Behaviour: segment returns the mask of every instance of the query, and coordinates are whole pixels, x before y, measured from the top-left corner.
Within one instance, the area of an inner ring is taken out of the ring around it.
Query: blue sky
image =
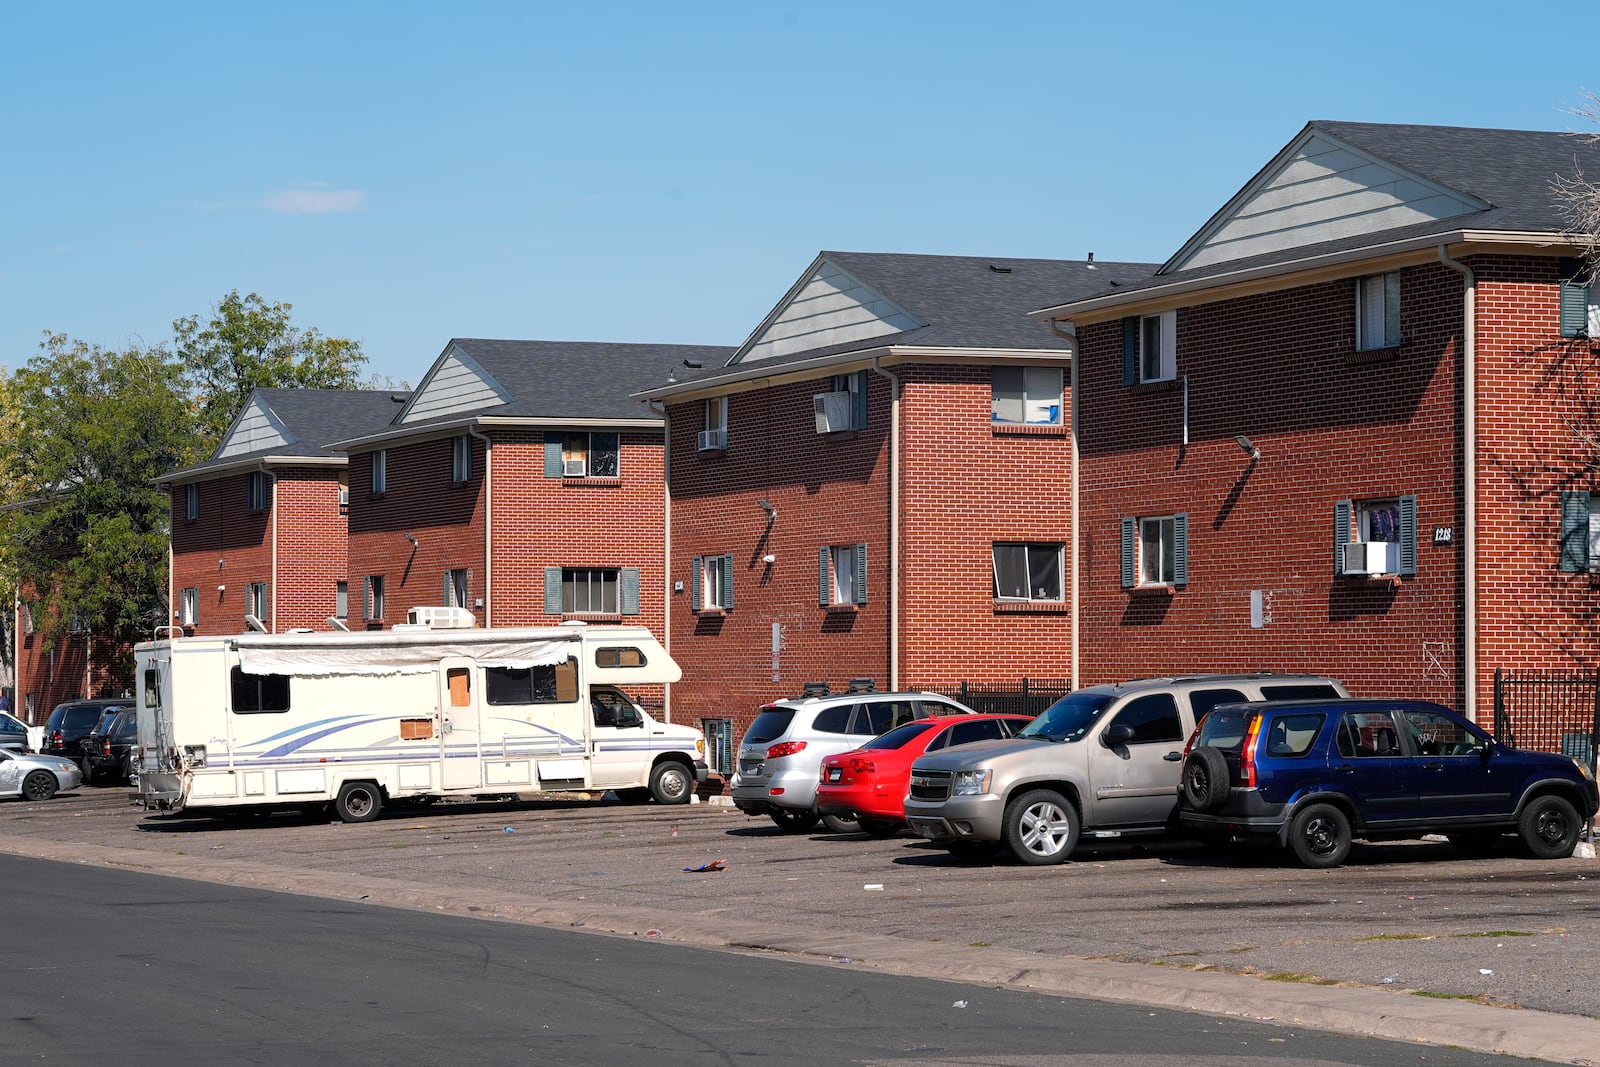
[[[232,288],[293,304],[296,324],[362,340],[374,371],[415,383],[451,336],[739,344],[821,249],[1162,261],[1312,118],[1554,130],[1584,127],[1567,112],[1600,79],[1549,17],[1496,3],[1185,4],[966,3],[375,3],[181,4],[157,2],[10,4],[0,36],[0,364],[24,364],[46,329],[105,345],[167,341],[174,317],[205,313]]]

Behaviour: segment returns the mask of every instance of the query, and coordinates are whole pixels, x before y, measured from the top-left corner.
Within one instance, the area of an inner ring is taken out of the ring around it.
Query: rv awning
[[[571,642],[554,640],[443,642],[431,640],[424,643],[404,640],[382,641],[327,635],[331,640],[285,643],[282,638],[267,635],[254,639],[242,636],[237,641],[241,671],[250,674],[277,674],[303,676],[360,675],[373,676],[428,673],[436,670],[442,659],[464,657],[488,666],[524,668],[566,662],[573,650]]]

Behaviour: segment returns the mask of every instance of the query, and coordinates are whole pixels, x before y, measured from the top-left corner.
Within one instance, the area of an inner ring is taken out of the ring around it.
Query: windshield
[[[918,736],[934,728],[935,723],[928,720],[920,720],[900,726],[881,735],[862,745],[861,749],[884,750],[892,750],[901,748]]]
[[[1114,698],[1113,693],[1080,691],[1064,697],[1053,704],[1040,715],[1017,733],[1017,737],[1039,737],[1054,741],[1077,741],[1084,737],[1094,725]]]

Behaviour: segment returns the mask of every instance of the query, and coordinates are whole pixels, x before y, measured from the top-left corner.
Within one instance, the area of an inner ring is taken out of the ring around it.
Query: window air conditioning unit
[[[727,428],[717,428],[700,431],[698,438],[698,451],[722,450],[726,448],[727,436]]]
[[[586,473],[586,460],[583,458],[572,458],[564,460],[563,469],[564,476],[573,477],[583,477]]]
[[[1344,559],[1344,574],[1390,575],[1399,573],[1399,544],[1390,542],[1351,542],[1343,545]]]
[[[407,624],[432,629],[450,629],[473,628],[477,624],[472,610],[462,607],[426,606],[415,606],[407,611]]]
[[[851,429],[852,413],[851,394],[846,391],[815,394],[813,398],[816,433],[824,434]]]

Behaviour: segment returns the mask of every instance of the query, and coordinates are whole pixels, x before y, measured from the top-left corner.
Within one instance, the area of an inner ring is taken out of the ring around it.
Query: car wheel
[[[1004,839],[1013,854],[1025,864],[1042,865],[1060,863],[1073,852],[1080,832],[1077,811],[1067,799],[1053,790],[1035,790],[1022,795],[1007,806],[1004,819]]]
[[[93,767],[86,758],[78,760],[78,767],[85,785],[93,785],[95,780],[95,775]]]
[[[694,775],[684,764],[670,760],[656,765],[652,771],[650,779],[650,794],[657,803],[665,805],[687,804],[694,790]]]
[[[57,792],[58,784],[54,774],[46,770],[36,770],[27,775],[22,784],[22,794],[28,801],[42,801],[51,799]]]
[[[822,815],[820,821],[827,830],[837,833],[853,833],[860,829],[857,821],[834,815]]]
[[[1470,856],[1484,856],[1496,851],[1503,838],[1503,834],[1492,831],[1465,831],[1447,835],[1449,843],[1460,852]]]
[[[820,818],[819,813],[814,810],[779,809],[770,813],[770,818],[780,829],[787,833],[804,833],[815,827]]]
[[[866,818],[858,818],[858,825],[861,831],[875,838],[885,839],[897,835],[903,827],[904,823],[894,820]]]
[[[1518,820],[1518,833],[1523,844],[1533,857],[1541,859],[1565,858],[1571,855],[1577,843],[1581,821],[1570,802],[1558,796],[1548,795],[1536,798],[1528,803]]]
[[[1202,812],[1216,811],[1222,807],[1229,793],[1230,781],[1228,765],[1221,751],[1211,746],[1199,746],[1190,751],[1182,770],[1181,787],[1183,800],[1191,809]]]
[[[334,802],[334,812],[341,821],[349,823],[362,823],[376,819],[382,807],[382,793],[375,783],[367,781],[351,781],[341,786]]]
[[[1347,817],[1338,808],[1325,804],[1313,804],[1299,812],[1291,823],[1289,841],[1290,847],[1298,861],[1305,867],[1316,869],[1337,867],[1347,858],[1351,845],[1351,828]]]

